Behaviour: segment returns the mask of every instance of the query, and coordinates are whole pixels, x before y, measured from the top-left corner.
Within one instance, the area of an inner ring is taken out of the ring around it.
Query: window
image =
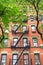
[[[13,61],[13,65],[17,65],[18,55],[17,54],[13,54],[12,61]]]
[[[23,38],[24,47],[28,45],[28,39],[27,38]]]
[[[24,65],[29,65],[29,64],[28,61],[29,63],[28,54],[24,54]]]
[[[42,21],[43,19],[43,15],[39,15],[39,20]]]
[[[8,39],[6,39],[8,38],[4,39],[4,45],[6,45],[7,47],[8,43]]]
[[[14,46],[15,46],[18,40],[18,38],[14,38]]]
[[[39,54],[35,54],[35,65],[40,65],[40,61]]]
[[[33,38],[33,42],[34,46],[35,46],[39,45],[36,43],[38,43],[37,38]]]
[[[30,20],[33,21],[34,20],[34,16],[32,15],[30,15]]]
[[[5,65],[6,65],[6,57],[7,55],[6,54],[2,54],[2,64]]]
[[[18,25],[14,25],[14,31],[18,32],[17,31],[16,29],[18,28]]]
[[[31,25],[32,32],[36,32],[36,28],[35,25]]]
[[[27,29],[27,28],[28,27],[24,26],[22,28],[24,33]]]
[[[30,10],[31,13],[33,10],[33,8],[32,7],[29,8]]]
[[[9,33],[9,30],[6,29],[4,32],[7,33]]]

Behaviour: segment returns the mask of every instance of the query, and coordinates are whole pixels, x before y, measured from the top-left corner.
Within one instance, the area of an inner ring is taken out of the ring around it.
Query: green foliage
[[[25,0],[22,0],[22,2],[20,0],[17,1],[17,0],[0,0],[0,18],[2,18],[2,21],[6,27],[8,26],[9,22],[13,21],[12,22],[20,22],[20,24],[24,18],[28,18],[22,14],[25,14],[26,12],[28,10],[26,9],[26,5],[23,5],[26,4]],[[22,10],[21,12],[20,10]],[[20,4],[20,3],[22,3]],[[23,3],[25,3],[23,4]]]

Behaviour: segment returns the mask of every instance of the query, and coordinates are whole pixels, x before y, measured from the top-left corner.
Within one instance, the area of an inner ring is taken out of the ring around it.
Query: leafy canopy
[[[2,19],[2,23],[3,22],[5,26],[8,26],[8,23],[12,21],[13,22],[22,22],[23,19],[27,19],[27,16],[23,14],[25,14],[27,9],[26,10],[26,5],[21,5],[20,2],[20,0],[16,1],[18,0],[0,0],[0,22]],[[24,4],[27,3],[23,1]]]

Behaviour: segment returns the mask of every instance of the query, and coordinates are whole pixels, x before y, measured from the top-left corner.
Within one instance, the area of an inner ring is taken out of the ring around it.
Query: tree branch
[[[2,32],[2,38],[0,40],[0,44],[4,38],[4,32],[2,27],[0,23],[0,27]]]

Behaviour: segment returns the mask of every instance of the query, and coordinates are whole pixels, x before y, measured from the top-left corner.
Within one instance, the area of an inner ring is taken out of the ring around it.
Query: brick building
[[[5,30],[5,33],[8,33],[7,37],[5,37],[4,42],[5,47],[1,49],[0,50],[0,65],[43,65],[43,59],[42,61],[43,57],[43,42],[41,38],[36,29],[37,23],[37,22],[31,14],[30,18],[31,19],[27,21],[29,22],[25,22],[21,25],[20,23],[10,23],[9,27],[9,31],[7,30]],[[42,18],[40,18],[40,24],[43,24]],[[15,33],[15,31],[16,31],[16,32]]]

